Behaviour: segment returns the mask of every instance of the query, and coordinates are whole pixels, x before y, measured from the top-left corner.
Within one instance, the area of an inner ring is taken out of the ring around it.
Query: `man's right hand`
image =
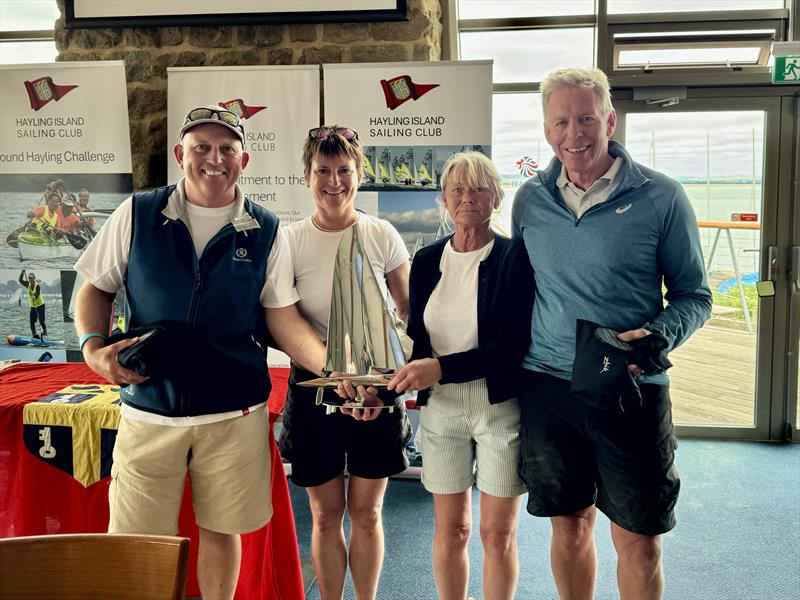
[[[102,338],[90,338],[83,347],[83,355],[87,365],[96,373],[111,382],[119,385],[140,384],[150,379],[123,367],[118,361],[118,354],[123,350],[139,341],[139,337],[122,340],[107,346],[102,345]]]

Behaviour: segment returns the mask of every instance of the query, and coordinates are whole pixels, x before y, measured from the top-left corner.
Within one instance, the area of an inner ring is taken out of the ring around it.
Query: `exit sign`
[[[775,63],[772,72],[772,82],[778,84],[800,84],[800,56],[775,56]]]

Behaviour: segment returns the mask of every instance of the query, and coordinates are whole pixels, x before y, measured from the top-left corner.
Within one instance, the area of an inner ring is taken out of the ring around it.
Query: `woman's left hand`
[[[425,358],[412,361],[399,369],[388,384],[387,388],[401,394],[407,391],[414,391],[429,388],[440,380],[443,376],[439,360],[434,358]]]
[[[377,389],[371,386],[367,387],[361,386],[354,387],[349,380],[344,380],[337,385],[336,392],[340,397],[347,399],[362,399],[365,408],[342,408],[340,409],[343,414],[351,416],[357,420],[369,421],[377,418],[380,414],[381,408],[368,408],[382,406],[382,402],[378,396]]]

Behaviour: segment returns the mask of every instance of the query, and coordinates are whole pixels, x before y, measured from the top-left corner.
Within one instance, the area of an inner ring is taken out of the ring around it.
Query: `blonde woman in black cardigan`
[[[499,175],[490,160],[477,151],[452,155],[443,169],[441,203],[455,225],[455,233],[420,250],[413,259],[410,278],[410,307],[408,333],[415,343],[410,362],[399,370],[388,386],[396,391],[419,390],[417,403],[421,406],[420,437],[423,460],[423,484],[434,496],[436,522],[433,549],[433,567],[440,598],[449,600],[467,597],[468,565],[467,546],[472,524],[471,488],[474,482],[480,491],[480,534],[484,550],[483,597],[495,599],[513,598],[518,576],[518,563],[515,537],[521,496],[526,490],[517,474],[519,455],[519,408],[516,397],[521,360],[528,347],[534,283],[530,263],[522,244],[497,235],[490,227],[491,217],[503,198]]]

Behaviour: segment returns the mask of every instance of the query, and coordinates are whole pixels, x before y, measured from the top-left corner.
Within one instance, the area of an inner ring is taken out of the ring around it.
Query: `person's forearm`
[[[136,343],[138,338],[125,339],[108,346],[105,338],[109,333],[114,294],[98,289],[87,281],[78,292],[75,317],[75,323],[79,335],[97,333],[104,337],[93,336],[85,341],[82,350],[85,362],[94,372],[115,384],[142,384],[148,379],[119,365],[118,356],[120,351]]]
[[[288,354],[293,361],[314,374],[322,374],[325,364],[325,347],[311,326],[302,316],[295,305],[284,307],[266,309],[266,322],[272,338],[276,345],[276,348]]]
[[[99,289],[87,282],[80,289],[77,295],[75,317],[75,325],[79,336],[89,333],[100,333],[104,336],[108,334],[114,295]]]

